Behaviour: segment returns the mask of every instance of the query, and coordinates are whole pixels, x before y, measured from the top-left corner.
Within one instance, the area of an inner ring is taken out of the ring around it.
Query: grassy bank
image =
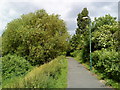
[[[64,56],[60,56],[50,62],[40,66],[41,67],[35,67],[33,70],[23,77],[17,78],[11,82],[10,82],[2,87],[5,88],[66,88],[67,86],[67,61],[65,57]]]

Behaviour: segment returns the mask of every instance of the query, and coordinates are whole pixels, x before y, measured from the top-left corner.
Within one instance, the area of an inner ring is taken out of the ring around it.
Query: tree
[[[87,41],[84,39],[88,39],[88,30],[87,26],[89,25],[90,20],[88,15],[89,13],[87,9],[88,8],[84,8],[81,13],[78,14],[77,20],[77,24],[78,28],[76,30],[75,36],[74,34],[71,40],[71,44],[73,48],[74,46],[74,49],[82,49],[84,47],[85,43],[84,41]],[[84,19],[83,17],[88,17],[88,19]]]
[[[55,14],[49,15],[47,14],[45,10],[39,10],[34,13],[30,13],[25,15],[22,15],[21,18],[13,20],[12,22],[8,23],[7,27],[5,31],[2,36],[3,38],[2,46],[3,48],[2,50],[3,56],[9,53],[12,54],[16,54],[23,57],[29,61],[32,65],[37,65],[42,64],[49,61],[53,59],[64,52],[65,51],[66,51],[68,43],[67,41],[68,35],[66,26],[63,20],[59,18],[59,15],[53,15]]]
[[[93,31],[98,30],[98,28],[104,25],[114,25],[116,23],[115,19],[116,21],[116,17],[113,17],[109,14],[106,15],[101,17],[95,18],[94,19],[93,24],[94,22],[94,27],[92,28],[92,32],[95,32]]]
[[[81,35],[79,34],[83,34],[87,31],[86,26],[90,25],[89,24],[89,20],[90,22],[89,18],[88,13],[89,15],[87,8],[84,8],[81,13],[78,14],[77,20],[77,24],[78,28],[76,30],[76,34]],[[84,17],[88,17],[88,19],[84,19]]]
[[[115,17],[113,17],[109,15],[104,15],[106,16],[100,17],[97,19],[95,17],[95,22],[94,20],[95,26],[92,30],[92,45],[93,51],[97,50],[101,50],[103,48],[110,48],[115,49],[116,45],[114,44],[118,42],[115,40],[115,34],[118,30],[118,24]]]

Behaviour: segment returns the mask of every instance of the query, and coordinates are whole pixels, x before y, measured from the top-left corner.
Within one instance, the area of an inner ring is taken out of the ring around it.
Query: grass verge
[[[64,56],[60,56],[50,62],[40,66],[41,67],[36,67],[24,77],[16,78],[15,77],[15,81],[14,79],[13,82],[7,84],[2,88],[66,88],[67,86],[67,72],[68,66],[67,66],[68,64],[66,58]]]

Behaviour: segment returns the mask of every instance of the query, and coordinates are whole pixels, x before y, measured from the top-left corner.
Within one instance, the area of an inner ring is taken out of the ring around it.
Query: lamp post
[[[92,71],[92,61],[91,48],[91,20],[89,22],[89,38],[90,44],[89,42],[90,50],[90,71]],[[89,17],[83,17],[83,19],[91,19]]]

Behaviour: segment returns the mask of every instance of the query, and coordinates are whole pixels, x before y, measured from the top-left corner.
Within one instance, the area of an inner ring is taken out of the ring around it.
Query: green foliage
[[[71,50],[75,50],[78,46],[79,42],[77,39],[77,36],[75,35],[73,35],[70,41]]]
[[[120,80],[119,76],[120,76],[120,60],[119,56],[120,52],[120,42],[119,38],[120,34],[119,26],[120,26],[118,22],[117,22],[115,17],[110,16],[109,14],[102,17],[95,18],[94,21],[92,21],[90,26],[88,27],[87,21],[82,20],[82,14],[80,14],[79,17],[80,18],[76,20],[78,21],[77,23],[78,27],[76,31],[77,33],[74,35],[73,36],[70,42],[71,46],[73,50],[72,51],[71,56],[73,56],[82,63],[88,63],[89,65],[90,59],[90,42],[89,33],[88,31],[91,29],[92,42],[91,45],[93,68],[95,68],[99,73],[103,80],[104,79],[108,79],[108,83],[112,83],[110,84],[114,87],[118,87],[117,85]],[[86,11],[86,15],[88,14]],[[84,24],[85,23],[87,24]],[[84,26],[86,27],[83,27]],[[89,27],[89,30],[88,29]]]
[[[0,90],[2,87],[2,60],[0,58]]]
[[[112,86],[114,88],[119,88],[119,82],[120,78],[119,77],[120,73],[119,68],[120,70],[120,66],[119,62],[120,64],[119,57],[119,53],[114,50],[113,51],[109,51],[105,49],[101,49],[103,50],[94,51],[92,54],[92,64],[93,68],[92,69],[92,73],[93,73],[97,74],[97,78],[104,80],[103,79],[105,80],[105,84],[108,86]],[[72,51],[71,55],[74,56],[75,60],[76,60],[81,63],[88,69],[90,70],[90,64],[89,62],[85,62],[84,64],[84,60],[82,58],[82,50],[77,50],[73,52]]]
[[[84,34],[84,31],[85,33],[87,29],[86,28],[87,24],[88,26],[90,21],[89,19],[84,19],[84,17],[90,17],[88,15],[89,13],[87,9],[88,8],[84,8],[81,13],[78,14],[77,23],[78,28],[76,30],[76,34],[80,34],[78,35],[83,34]]]
[[[83,60],[82,58],[83,52],[82,54],[82,50],[76,50],[73,52],[71,52],[71,56],[75,57],[76,60],[80,62],[84,62],[81,60]]]
[[[2,37],[0,37],[0,58],[2,55]]]
[[[118,30],[114,33],[114,37],[115,43],[114,44],[116,51],[118,51],[120,54],[120,25],[118,25]]]
[[[89,19],[88,12],[87,8],[84,8],[81,13],[78,14],[77,20],[77,24],[78,28],[76,30],[76,34],[72,36],[71,40],[70,41],[71,49],[74,50],[79,50],[83,48],[84,48],[85,44],[86,46],[86,42],[85,42],[87,38],[88,40],[88,33],[89,29],[88,31],[88,26],[90,22],[90,17]],[[88,18],[85,19],[84,17],[88,17]]]
[[[50,61],[67,50],[68,43],[67,40],[68,36],[67,29],[63,20],[58,17],[60,16],[56,15],[49,15],[44,11],[46,10],[39,10],[34,13],[30,13],[25,15],[22,15],[21,18],[13,20],[12,22],[8,23],[7,27],[5,31],[2,36],[3,37],[2,48],[2,54],[3,56],[9,53],[13,54],[15,53],[20,56],[24,57],[33,65],[39,65]]]
[[[117,82],[111,79],[106,79],[106,85],[110,86],[114,86],[112,87],[117,89],[115,90],[119,90],[120,88],[120,84]]]
[[[4,80],[13,78],[14,77],[20,76],[24,75],[32,69],[32,67],[29,62],[25,60],[25,59],[21,57],[16,55],[12,55],[8,54],[9,55],[5,55],[5,56],[1,58],[2,64],[2,78],[4,83]]]
[[[98,30],[98,28],[104,25],[114,25],[116,23],[115,19],[116,21],[116,17],[113,17],[109,14],[106,15],[101,17],[99,17],[94,19],[93,23],[94,27],[93,27],[92,31],[94,31]]]
[[[71,56],[76,57],[78,55],[79,51],[80,50],[75,50],[77,51],[71,52]]]
[[[108,78],[118,81],[120,81],[120,76],[119,78],[120,74],[120,64],[118,51],[117,53],[115,50],[109,51],[105,49],[103,49],[98,51],[93,52],[92,56],[93,64],[94,68],[98,70],[98,71],[103,73],[104,77],[103,75],[103,78]]]
[[[105,15],[104,17],[95,18],[95,21],[92,22],[92,26],[88,28],[91,28],[92,33],[90,34],[92,34],[92,38],[91,38],[92,40],[91,47],[92,45],[91,49],[92,47],[92,52],[94,52],[96,50],[102,50],[100,49],[105,48],[109,50],[116,50],[116,52],[118,48],[117,44],[118,45],[117,43],[120,41],[116,40],[116,36],[117,32],[119,29],[118,30],[118,25],[117,21],[114,21],[117,19],[109,15]],[[82,40],[80,41],[85,43],[82,43],[81,42],[81,47],[84,47],[80,49],[82,49],[83,56],[82,57],[83,62],[89,62],[89,56],[90,58],[89,53],[90,49],[89,46],[90,48],[89,43],[90,45],[89,38],[89,34],[90,33],[86,32],[86,36],[85,34],[84,39],[79,39]],[[110,22],[107,21],[109,20]]]
[[[98,30],[93,32],[92,35],[93,50],[101,50],[103,48],[108,48],[117,50],[116,43],[118,42],[115,38],[116,35],[115,34],[117,33],[118,29],[118,24],[117,23],[113,25],[104,25],[98,28]]]
[[[4,88],[66,88],[67,84],[66,86],[67,82],[67,61],[64,56],[60,56],[50,62],[35,68],[30,72],[23,78],[18,79],[18,80],[8,84],[3,87]]]

